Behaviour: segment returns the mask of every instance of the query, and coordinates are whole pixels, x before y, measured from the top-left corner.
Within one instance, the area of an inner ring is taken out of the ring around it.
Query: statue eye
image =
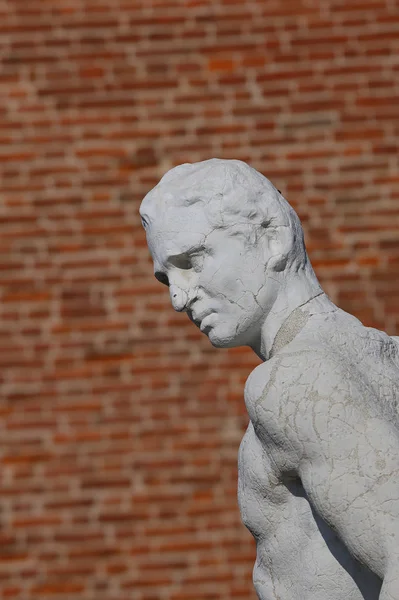
[[[178,255],[170,256],[168,262],[174,267],[183,270],[188,270],[192,269],[196,270],[201,268],[204,256],[204,248],[198,247]]]
[[[176,255],[169,258],[169,262],[175,267],[179,269],[186,270],[187,270],[192,268],[191,259],[189,255],[187,254],[179,254],[181,255]]]
[[[198,252],[190,256],[192,268],[196,271],[202,270],[202,266],[204,261],[204,255],[202,252]]]

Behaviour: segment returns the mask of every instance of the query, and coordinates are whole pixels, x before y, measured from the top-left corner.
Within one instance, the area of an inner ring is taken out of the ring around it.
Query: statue
[[[259,600],[399,600],[399,345],[396,339],[379,330],[363,326],[359,320],[335,306],[321,288],[306,253],[301,224],[294,210],[267,178],[241,161],[213,159],[198,163],[181,165],[169,171],[143,200],[140,211],[154,265],[155,277],[168,287],[175,311],[184,311],[218,349],[247,345],[264,361],[249,375],[244,392],[250,423],[240,446],[238,497],[242,520],[256,540],[257,556],[252,578]]]

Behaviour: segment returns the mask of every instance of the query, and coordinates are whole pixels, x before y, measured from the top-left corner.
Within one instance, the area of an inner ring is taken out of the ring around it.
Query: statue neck
[[[322,289],[313,271],[313,276],[307,277],[297,275],[289,279],[291,284],[287,285],[287,279],[281,287],[278,295],[262,326],[259,338],[255,344],[251,345],[252,348],[262,361],[267,361],[279,350],[293,339],[309,319],[306,313],[312,314],[337,310],[335,306]]]

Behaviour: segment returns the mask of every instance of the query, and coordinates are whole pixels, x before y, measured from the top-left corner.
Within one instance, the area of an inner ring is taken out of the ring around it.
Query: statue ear
[[[285,267],[286,268],[288,257],[287,255],[279,254],[275,256],[274,256],[269,260],[268,264],[268,268],[273,271],[275,272],[279,272],[284,271]]]
[[[267,269],[276,272],[284,271],[287,265],[289,255],[292,251],[293,243],[293,232],[291,228],[286,226],[277,226],[272,229],[268,238],[268,251],[271,256],[267,262]]]

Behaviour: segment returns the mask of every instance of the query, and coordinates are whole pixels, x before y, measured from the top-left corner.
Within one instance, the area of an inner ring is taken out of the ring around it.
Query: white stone
[[[217,348],[249,345],[263,361],[247,378],[245,397],[250,423],[240,447],[238,497],[243,521],[258,544],[253,584],[261,600],[399,600],[399,343],[384,332],[363,326],[359,320],[335,306],[322,290],[306,253],[301,224],[294,210],[266,178],[241,161],[216,159],[183,165],[170,170],[143,200],[140,210],[154,264],[155,276],[169,287],[173,308],[185,312]]]

